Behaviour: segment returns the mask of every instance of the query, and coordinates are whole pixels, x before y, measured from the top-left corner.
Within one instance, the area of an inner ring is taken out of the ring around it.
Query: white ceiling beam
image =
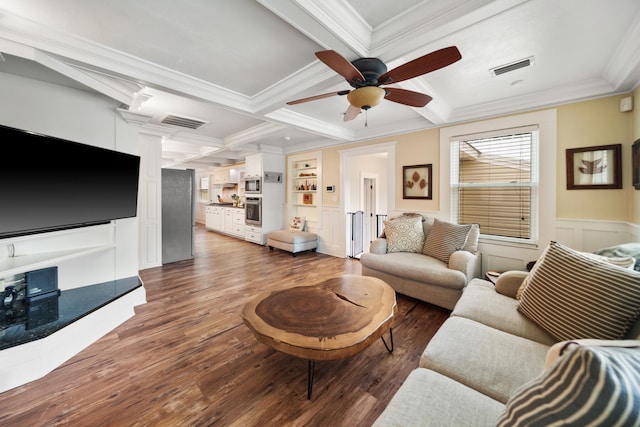
[[[436,1],[424,2],[374,29],[371,50],[374,55],[391,61],[405,55],[410,60],[416,58],[442,46],[438,45],[438,41],[463,29],[479,23],[489,18],[525,3],[530,0],[438,0]]]
[[[310,15],[323,25],[323,27],[333,34],[351,48],[351,50],[361,57],[365,57],[369,56],[371,46],[372,34],[372,29],[366,21],[344,0],[328,0],[320,2],[316,0],[296,0],[297,3]]]
[[[351,131],[342,127],[330,124],[325,122],[284,108],[267,114],[266,117],[276,121],[282,122],[301,129],[305,129],[312,133],[334,139],[337,139],[343,141],[354,141],[354,133]]]
[[[252,127],[224,138],[225,147],[230,148],[248,143],[257,141],[281,130],[287,128],[287,125],[279,123],[265,122],[263,123]]]
[[[343,40],[327,28],[327,24],[319,20],[314,16],[297,0],[256,0],[261,4],[275,14],[295,28],[307,37],[327,49],[332,49],[337,51],[346,57],[356,57],[359,55],[357,50]]]

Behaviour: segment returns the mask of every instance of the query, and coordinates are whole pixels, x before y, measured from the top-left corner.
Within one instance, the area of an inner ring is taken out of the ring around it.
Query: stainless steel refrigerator
[[[194,255],[195,207],[195,194],[194,190],[195,176],[195,171],[190,169],[184,170],[166,169],[162,168],[162,264],[165,264],[182,260],[192,259]]]

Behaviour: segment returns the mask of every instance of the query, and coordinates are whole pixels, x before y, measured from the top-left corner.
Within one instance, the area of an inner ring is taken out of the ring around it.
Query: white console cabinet
[[[103,225],[18,237],[0,241],[0,278],[6,282],[18,279],[29,271],[55,266],[58,270],[58,288],[64,292],[99,283],[117,280],[124,277],[118,268],[121,258],[127,258],[126,249],[116,244],[118,235],[128,232],[136,218],[120,220]],[[134,315],[134,306],[146,303],[146,293],[142,285],[132,291],[43,338],[0,350],[0,357],[3,362],[0,368],[0,393],[42,377],[95,341]],[[120,226],[126,231],[118,232],[116,226]]]

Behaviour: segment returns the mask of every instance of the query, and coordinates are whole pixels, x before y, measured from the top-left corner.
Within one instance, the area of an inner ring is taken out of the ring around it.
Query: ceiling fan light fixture
[[[349,103],[354,107],[366,110],[379,104],[386,94],[385,90],[376,86],[366,86],[364,87],[358,88],[350,92],[347,96]]]

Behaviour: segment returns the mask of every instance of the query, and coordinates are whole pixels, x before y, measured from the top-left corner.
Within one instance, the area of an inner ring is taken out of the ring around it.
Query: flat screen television
[[[140,160],[139,156],[124,153],[0,125],[0,139],[4,154],[0,172],[0,239],[25,235],[108,223],[112,220],[137,216],[137,206]]]

